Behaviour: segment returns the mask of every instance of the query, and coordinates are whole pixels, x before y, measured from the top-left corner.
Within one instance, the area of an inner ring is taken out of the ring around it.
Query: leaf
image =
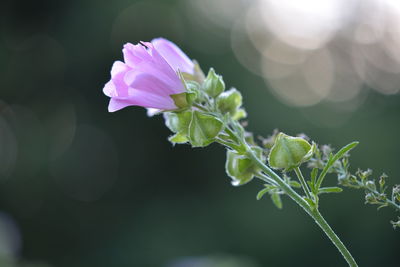
[[[339,193],[343,191],[343,189],[338,187],[323,187],[318,190],[318,194],[327,193]]]
[[[276,192],[277,193],[272,193],[271,196],[272,201],[274,204],[278,209],[282,209],[282,205],[283,207],[281,199],[280,194]]]
[[[300,188],[301,188],[301,184],[296,181],[290,181],[289,183],[291,187]]]
[[[257,195],[256,198],[258,200],[259,200],[267,193],[272,189],[270,188],[263,188],[265,189],[260,190]]]
[[[327,164],[326,164],[316,182],[316,189],[320,188],[325,177],[332,165],[338,160],[344,156],[348,152],[358,145],[360,143],[357,141],[355,141],[349,144],[340,149],[333,157],[331,153],[330,155]]]

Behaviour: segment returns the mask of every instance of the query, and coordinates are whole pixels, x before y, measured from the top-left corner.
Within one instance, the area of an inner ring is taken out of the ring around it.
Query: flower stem
[[[311,201],[312,199],[311,194],[304,177],[299,167],[295,167],[294,170],[299,180],[306,195]]]
[[[340,252],[344,258],[347,262],[349,266],[354,267],[358,266],[354,259],[350,253],[320,213],[317,208],[313,208],[295,191],[280,177],[271,169],[262,162],[252,150],[248,147],[247,152],[248,156],[268,177],[276,182],[287,195],[291,198],[300,206],[314,219],[317,224],[323,231]],[[262,175],[260,179],[263,179]]]

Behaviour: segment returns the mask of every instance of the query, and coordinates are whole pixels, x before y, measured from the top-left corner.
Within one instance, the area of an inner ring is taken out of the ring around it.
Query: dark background
[[[276,128],[292,135],[303,132],[319,143],[339,147],[358,139],[361,145],[352,153],[351,168],[373,168],[376,175],[387,172],[391,184],[399,183],[399,136],[400,96],[396,94],[383,94],[368,85],[363,85],[362,92],[356,98],[363,101],[349,111],[338,110],[326,101],[303,107],[289,104],[274,95],[261,77],[251,72],[239,62],[232,49],[229,29],[197,21],[188,11],[186,1],[46,1],[3,1],[0,5],[0,246],[1,266],[83,266],[196,266],[345,266],[344,260],[311,219],[291,201],[284,197],[284,210],[277,210],[267,197],[257,202],[255,197],[262,184],[258,180],[239,188],[232,186],[224,171],[225,150],[216,143],[204,149],[192,149],[186,145],[173,146],[166,140],[170,134],[161,117],[148,118],[144,109],[131,107],[112,114],[107,112],[108,99],[101,91],[108,78],[113,61],[122,59],[122,44],[164,36],[179,45],[190,57],[198,60],[205,71],[212,66],[223,76],[227,85],[236,87],[242,92],[251,131],[266,136]],[[373,207],[364,205],[363,192],[347,189],[342,193],[322,197],[321,211],[353,254],[360,266],[398,266],[399,230],[393,230],[388,221],[396,218],[395,212],[389,208],[378,211]],[[328,176],[326,184],[335,185],[336,177]]]

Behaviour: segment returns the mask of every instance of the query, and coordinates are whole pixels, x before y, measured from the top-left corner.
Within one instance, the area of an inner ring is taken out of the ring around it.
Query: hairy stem
[[[252,150],[248,147],[247,152],[248,156],[268,177],[276,182],[286,194],[296,202],[300,206],[314,219],[317,224],[323,231],[340,252],[344,258],[347,262],[349,266],[354,267],[358,266],[351,254],[320,213],[317,208],[311,208],[307,202],[295,191],[279,176],[271,169],[262,162]]]
[[[294,170],[300,182],[305,193],[307,197],[308,198],[312,200],[311,194],[304,177],[299,167],[296,167]]]

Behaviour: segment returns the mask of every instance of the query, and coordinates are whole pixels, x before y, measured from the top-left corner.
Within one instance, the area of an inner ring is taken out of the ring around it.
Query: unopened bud
[[[290,170],[301,165],[301,164],[309,159],[312,155],[314,146],[310,145],[307,141],[302,138],[298,137],[292,137],[287,135],[283,133],[279,133],[276,138],[275,143],[271,149],[269,156],[269,165],[274,168],[281,168],[286,170]]]

